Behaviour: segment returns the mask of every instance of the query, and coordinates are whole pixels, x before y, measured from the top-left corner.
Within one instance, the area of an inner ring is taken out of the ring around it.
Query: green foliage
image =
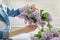
[[[60,29],[58,31],[60,34]]]
[[[41,18],[43,21],[47,21],[47,18],[45,18],[49,15],[51,15],[47,12],[46,12],[42,14]]]
[[[33,36],[40,38],[41,38],[41,32],[39,30],[38,34],[36,34]]]
[[[32,11],[28,10],[26,11],[27,15],[28,15],[32,13]]]
[[[37,21],[35,17],[30,18],[32,19],[35,24]]]
[[[52,25],[48,23],[47,26],[49,29],[50,31],[53,26]]]
[[[41,30],[37,32],[39,33],[34,35],[34,36],[40,38],[41,38],[41,36],[42,32],[46,32],[44,31],[46,30],[42,29]]]
[[[46,21],[46,17],[43,16],[47,13],[42,13],[45,11],[41,9],[40,12],[41,19],[44,21]]]
[[[25,17],[26,19],[30,19],[29,18],[26,14]]]
[[[34,34],[35,37],[41,38],[41,33],[37,34]]]
[[[45,30],[43,29],[41,29],[41,32],[45,32]]]
[[[40,10],[40,15],[43,22],[45,25],[47,22],[47,16],[51,15],[47,12],[43,13],[44,11],[45,10]],[[42,32],[46,32],[45,31],[44,29],[40,29],[42,30],[38,31],[38,33],[33,36],[40,38],[41,38],[41,36]],[[50,31],[53,26],[49,23],[48,22],[47,26],[49,29]],[[32,20],[33,18],[34,22],[38,21],[33,17]],[[52,36],[57,36],[55,34]],[[59,31],[60,33],[60,30]]]
[[[46,21],[46,17],[42,16],[41,19],[44,21]]]
[[[44,10],[42,8],[40,11],[40,16],[42,16]]]

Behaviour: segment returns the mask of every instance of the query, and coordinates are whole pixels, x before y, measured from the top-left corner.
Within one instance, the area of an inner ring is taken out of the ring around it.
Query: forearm
[[[10,37],[20,34],[24,33],[22,29],[17,30],[12,31],[9,33],[9,37]]]
[[[16,30],[10,32],[9,35],[10,37],[13,36],[24,33],[27,33],[35,30],[36,29],[36,25],[28,25],[24,27],[24,28]]]
[[[16,30],[10,32],[9,35],[10,37],[20,34],[24,33],[28,33],[29,31],[28,32],[28,27],[24,27],[24,28]]]
[[[21,8],[16,9],[14,10],[15,9],[9,10],[10,9],[6,10],[9,12],[7,12],[8,16],[15,17],[19,15],[19,14],[23,12],[23,9]]]

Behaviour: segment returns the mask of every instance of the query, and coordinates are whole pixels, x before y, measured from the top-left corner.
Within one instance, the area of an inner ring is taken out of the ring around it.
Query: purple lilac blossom
[[[23,11],[27,11],[25,10],[29,9],[29,5],[25,5],[23,8]]]
[[[35,17],[37,21],[37,23],[41,25],[43,28],[44,26],[44,24],[42,20],[41,19],[40,15],[39,10],[36,10],[36,11],[32,13]]]
[[[48,18],[47,19],[47,21],[49,24],[51,20],[52,21],[51,15],[47,13],[43,15],[45,16],[44,17]]]
[[[37,39],[33,36],[31,36],[31,40],[35,40]]]
[[[32,24],[32,20],[30,20],[28,22],[30,26]]]
[[[46,31],[47,38],[45,39],[48,40],[49,40],[53,38],[53,33],[52,35],[51,31]]]
[[[55,29],[52,28],[51,30],[48,29],[44,32],[42,32],[40,40],[60,40],[60,36],[57,30],[58,29],[53,28]],[[54,34],[58,36],[54,37],[53,35]],[[57,34],[55,34],[55,33],[56,33]]]
[[[46,40],[47,36],[45,32],[42,32],[41,36],[41,40]]]
[[[46,31],[42,33],[42,35],[41,40],[50,40],[55,37],[52,35],[55,34],[58,39],[59,35],[59,34],[57,30],[55,29],[49,30],[47,29]]]
[[[55,37],[50,40],[60,40],[60,38],[59,37]]]
[[[57,29],[55,28],[51,30],[51,33],[56,35],[56,37],[59,37],[59,33]]]
[[[22,18],[26,18],[24,17],[25,13],[26,12],[22,12],[18,17],[24,19]]]
[[[52,22],[51,16],[47,16],[47,21],[49,24],[51,20]]]
[[[21,18],[25,18],[25,13],[28,8],[29,10],[29,5],[27,5],[22,8],[23,10],[23,12],[19,14],[19,16],[17,17]]]

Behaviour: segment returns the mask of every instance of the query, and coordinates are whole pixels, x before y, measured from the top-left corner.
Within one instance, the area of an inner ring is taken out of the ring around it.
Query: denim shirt
[[[6,23],[7,27],[3,30],[9,30],[10,32],[11,26],[10,28],[9,16],[11,17],[15,17],[19,15],[23,10],[22,8],[15,9],[11,7],[9,7],[5,5],[1,4],[3,5],[0,5],[0,15],[4,18],[2,20]]]

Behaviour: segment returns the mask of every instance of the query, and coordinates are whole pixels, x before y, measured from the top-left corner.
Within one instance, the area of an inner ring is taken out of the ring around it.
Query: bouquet
[[[23,9],[24,11],[17,17],[24,19],[26,24],[29,23],[27,24],[31,25],[35,24],[38,28],[39,30],[37,34],[34,34],[34,36],[31,36],[31,40],[60,40],[60,30],[58,30],[54,28],[53,27],[50,22],[52,21],[51,15],[47,12],[46,12],[42,9],[39,10],[39,8],[38,10],[34,4],[30,6],[28,5],[24,6]],[[41,26],[41,30],[39,27],[37,24],[39,24]],[[48,26],[47,27],[47,29],[44,28],[44,25]]]

